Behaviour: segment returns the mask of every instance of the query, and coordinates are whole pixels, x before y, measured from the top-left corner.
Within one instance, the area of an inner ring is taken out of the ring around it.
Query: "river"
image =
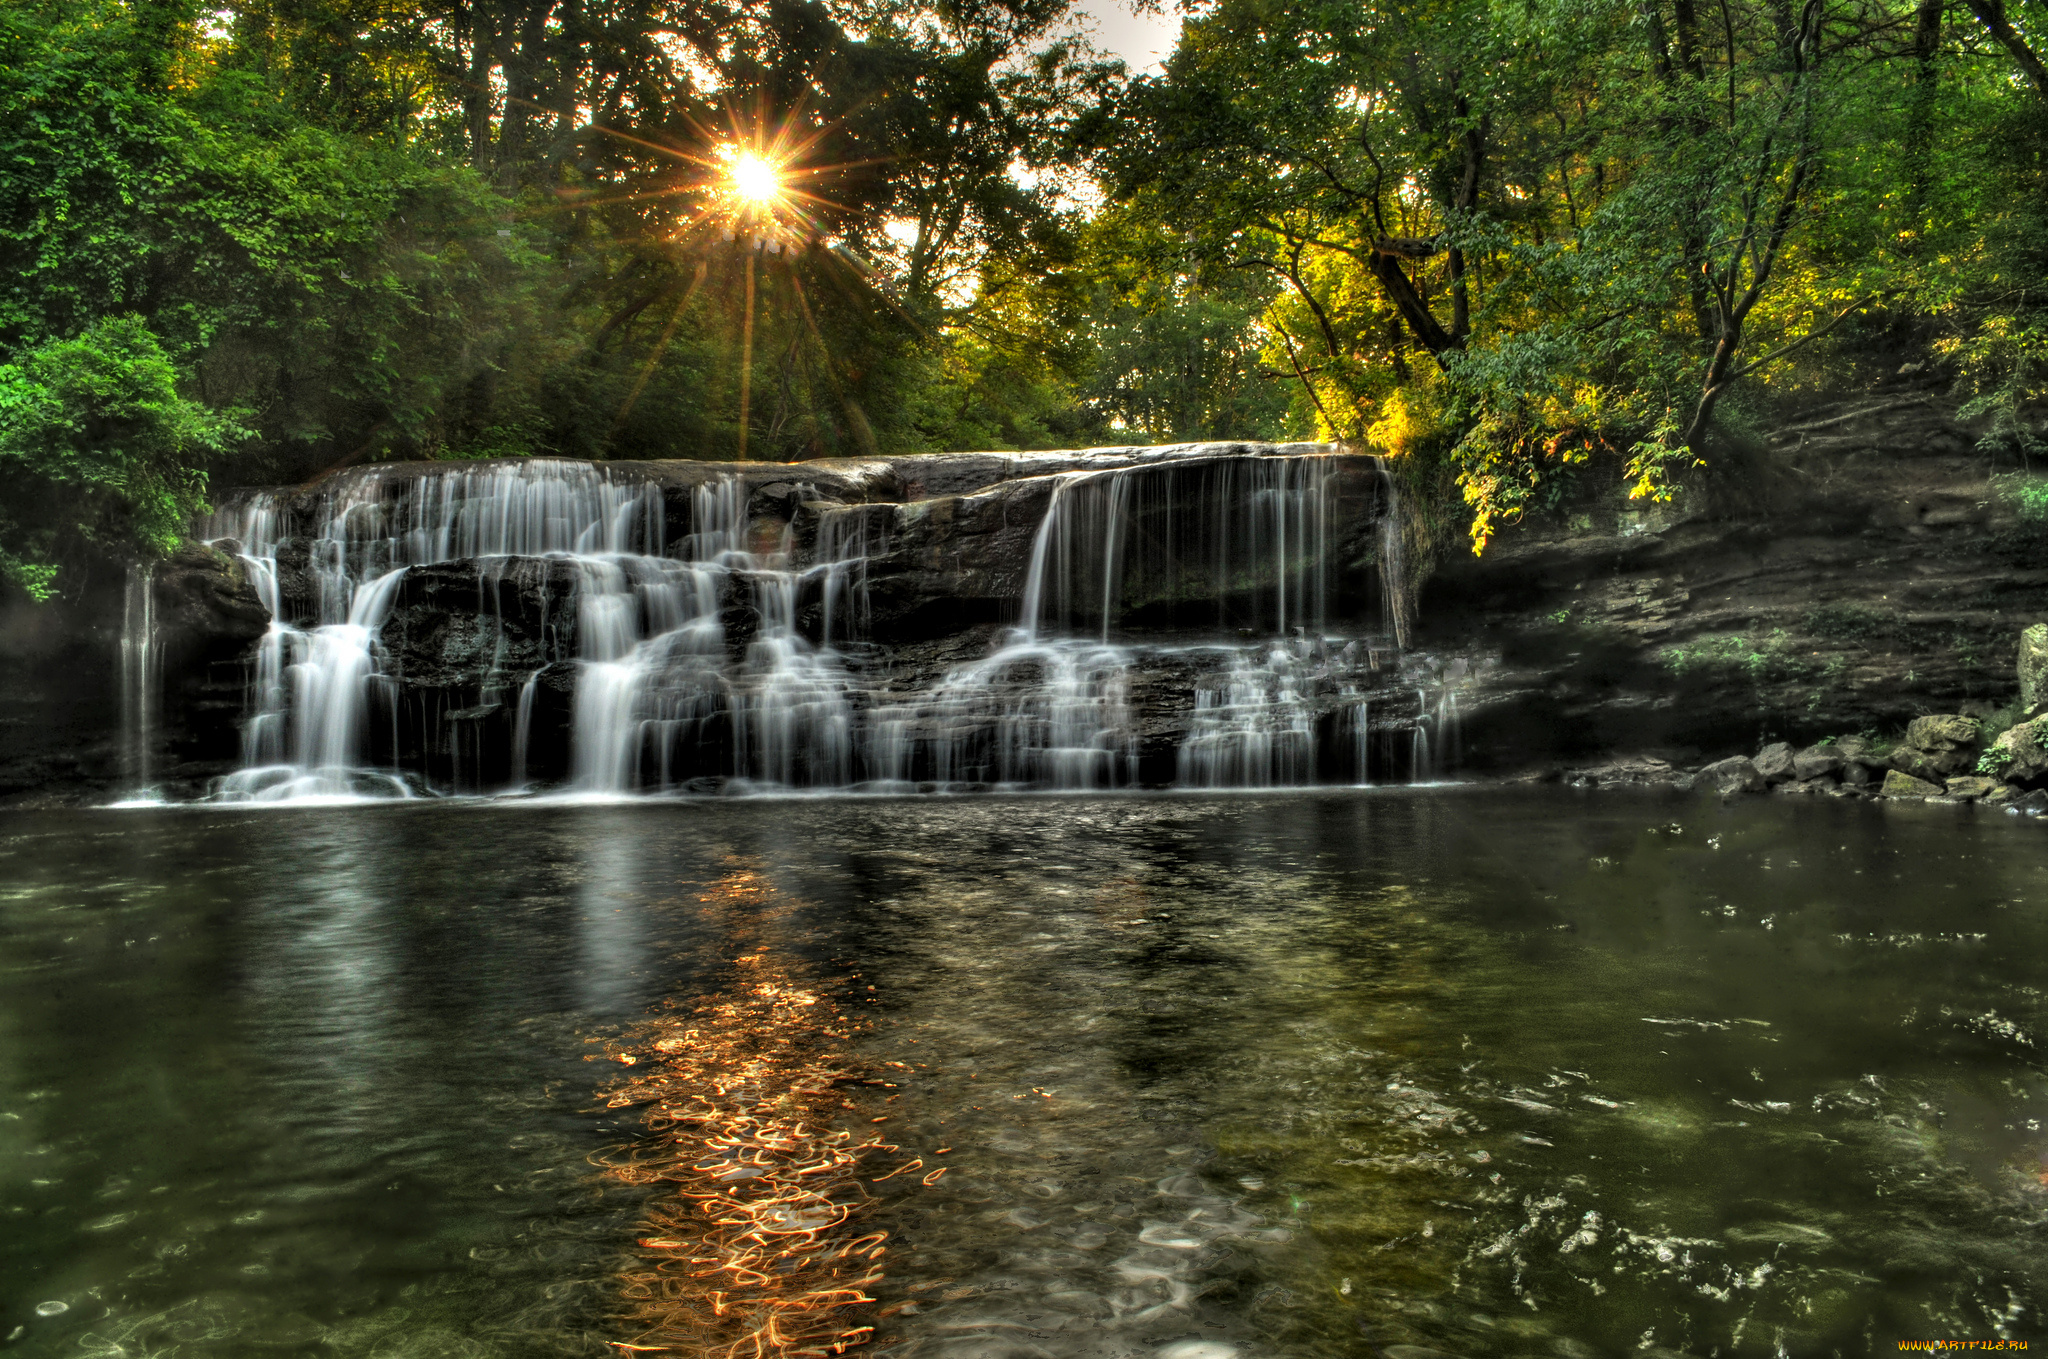
[[[1865,1355],[1911,1340],[2041,1337],[2048,1292],[2048,844],[2040,824],[1962,807],[1447,788],[1222,795],[412,803],[320,809],[201,807],[0,814],[0,1340],[29,1355],[620,1355],[648,1221],[668,1188],[604,1169],[647,1130],[615,1060],[664,1006],[681,1015],[776,976],[820,1003],[773,1021],[845,1034],[842,1119],[914,1172],[874,1186],[865,1221],[889,1243],[869,1275],[864,1352],[956,1359],[1139,1356]]]

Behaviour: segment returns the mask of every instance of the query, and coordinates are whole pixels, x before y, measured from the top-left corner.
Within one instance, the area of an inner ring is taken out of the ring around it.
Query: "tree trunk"
[[[1400,259],[1417,257],[1404,250],[1385,248],[1389,246],[1411,246],[1416,243],[1383,238],[1375,247],[1369,258],[1369,267],[1390,301],[1419,343],[1441,362],[1444,354],[1462,348],[1462,338],[1449,332],[1438,322],[1412,281],[1401,267]]]
[[[1969,7],[1994,37],[2005,46],[2032,84],[2037,94],[2048,101],[2048,65],[2014,28],[2005,12],[2004,0],[1965,0]]]

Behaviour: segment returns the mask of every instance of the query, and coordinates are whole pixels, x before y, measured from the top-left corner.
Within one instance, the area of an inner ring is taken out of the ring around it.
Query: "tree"
[[[0,515],[0,576],[39,601],[56,593],[63,568],[96,553],[166,555],[178,545],[192,517],[204,511],[205,477],[198,464],[228,451],[248,432],[179,392],[176,371],[157,339],[138,317],[104,319],[78,338],[48,342],[0,369],[0,475],[8,489]]]

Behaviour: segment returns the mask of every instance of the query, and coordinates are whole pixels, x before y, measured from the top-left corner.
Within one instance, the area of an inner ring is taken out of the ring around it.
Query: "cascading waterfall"
[[[1109,789],[1137,781],[1128,678],[1129,655],[1124,649],[1086,641],[1043,642],[1027,638],[1013,641],[986,659],[951,671],[930,695],[877,708],[872,719],[870,764],[881,787],[899,789],[930,785],[939,788],[1024,785],[1064,789]]]
[[[1208,626],[1287,636],[1297,629],[1321,630],[1328,612],[1331,503],[1335,488],[1330,457],[1310,455],[1203,459],[1067,475],[1056,485],[1034,545],[1023,601],[1023,629],[1029,638],[1093,631],[1105,643],[1127,615],[1171,625]]]
[[[460,560],[478,561],[480,582],[510,558],[620,554],[634,548],[659,556],[665,515],[657,486],[614,482],[587,464],[539,462],[398,478],[378,469],[341,475],[317,498],[306,562],[311,599],[287,608],[280,591],[280,552],[295,538],[278,493],[260,493],[208,522],[207,536],[238,551],[274,622],[258,648],[242,770],[228,778],[216,796],[232,801],[279,801],[410,795],[411,787],[396,768],[374,765],[370,726],[376,706],[377,642],[408,568]]]
[[[238,554],[273,621],[251,661],[242,768],[216,788],[222,800],[274,801],[406,796],[429,790],[565,791],[584,796],[747,789],[936,790],[987,788],[1103,789],[1169,783],[1188,788],[1262,788],[1435,776],[1457,711],[1447,692],[1397,702],[1403,623],[1392,480],[1361,459],[1228,445],[1049,474],[1020,589],[1018,622],[976,659],[910,678],[892,643],[871,639],[877,564],[900,574],[921,522],[902,503],[844,503],[804,480],[775,481],[757,505],[761,473],[705,468],[671,490],[643,472],[543,460],[452,469],[369,469],[340,475],[317,493],[256,493],[213,519],[208,534]],[[407,669],[445,653],[461,657],[454,682]],[[459,619],[462,591],[475,588],[475,617]]]
[[[1302,694],[1317,672],[1318,659],[1305,641],[1292,646],[1284,644],[1233,653],[1217,683],[1198,689],[1191,732],[1178,752],[1178,783],[1192,788],[1249,788],[1305,785],[1316,779],[1318,743],[1314,713]]]

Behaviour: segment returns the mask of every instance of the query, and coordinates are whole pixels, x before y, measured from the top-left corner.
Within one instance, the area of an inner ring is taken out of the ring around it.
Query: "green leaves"
[[[107,318],[76,339],[48,342],[0,369],[0,482],[9,488],[0,519],[0,574],[35,599],[48,598],[58,586],[60,567],[89,551],[163,557],[176,547],[190,518],[205,511],[206,476],[197,465],[226,453],[249,434],[229,415],[211,411],[179,393],[176,369],[140,317]]]

